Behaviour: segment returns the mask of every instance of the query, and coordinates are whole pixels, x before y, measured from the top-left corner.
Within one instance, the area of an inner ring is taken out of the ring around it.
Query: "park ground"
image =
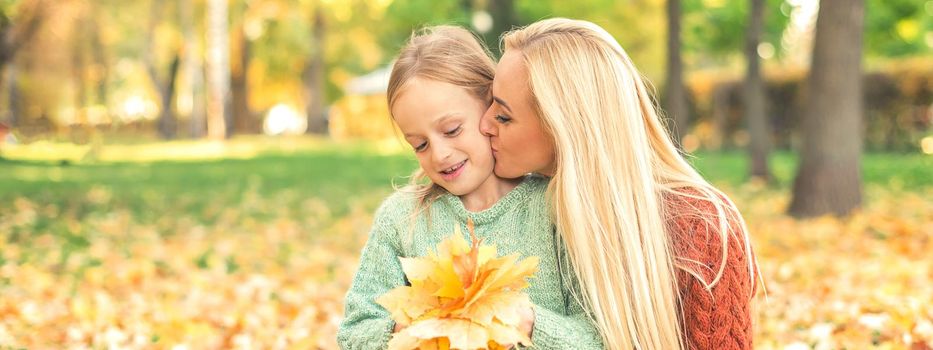
[[[156,142],[125,140],[116,143],[80,145],[45,140],[25,145],[3,145],[0,156],[0,347],[36,349],[69,348],[336,348],[335,333],[343,312],[342,298],[350,283],[376,207],[418,165],[398,142],[340,142],[306,137],[284,138],[247,137],[220,143],[205,141]],[[734,199],[747,220],[765,284],[755,301],[755,344],[759,349],[930,349],[933,345],[933,189],[933,156],[918,154],[867,154],[863,156],[865,207],[849,217],[797,220],[785,215],[797,159],[791,152],[772,155],[776,183],[747,182],[744,152],[694,154],[690,161],[709,179]]]

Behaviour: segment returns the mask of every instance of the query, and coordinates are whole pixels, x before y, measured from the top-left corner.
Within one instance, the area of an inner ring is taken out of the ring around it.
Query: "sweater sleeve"
[[[719,226],[716,220],[709,221],[693,216],[683,216],[675,220],[674,245],[681,262],[693,267],[708,282],[713,282],[724,263],[722,277],[708,290],[703,282],[682,270],[677,271],[682,310],[684,315],[684,336],[688,350],[723,349],[728,350],[753,349],[753,333],[750,304],[757,285],[753,278],[754,272],[750,271],[746,243],[747,237],[740,224],[738,210],[726,207],[728,230],[725,260],[723,262],[723,244]],[[708,213],[716,211],[709,202],[691,203],[691,207]]]
[[[567,315],[545,308],[535,306],[535,319],[532,334],[532,342],[535,349],[603,349],[601,338],[596,328],[581,307],[572,308]]]
[[[388,207],[390,202],[386,201],[376,213],[373,226],[361,254],[360,264],[345,299],[345,314],[337,332],[337,341],[341,349],[386,349],[395,324],[389,312],[375,302],[377,298],[391,289],[405,284],[404,273],[398,258],[401,254],[398,239],[398,234],[392,222]]]
[[[560,250],[557,258],[560,270],[564,271],[561,276],[571,276],[571,281],[563,280],[564,310],[560,312],[543,307],[535,306],[535,319],[532,334],[532,342],[535,349],[603,349],[602,339],[597,327],[592,321],[580,303],[575,300],[568,289],[579,287],[579,282],[571,269],[564,251]]]

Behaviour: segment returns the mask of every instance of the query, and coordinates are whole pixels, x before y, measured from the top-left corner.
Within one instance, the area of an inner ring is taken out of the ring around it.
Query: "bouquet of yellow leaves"
[[[537,256],[519,260],[517,254],[498,257],[495,245],[481,245],[474,232],[473,222],[469,220],[468,227],[473,244],[469,246],[457,226],[454,234],[440,243],[435,251],[422,258],[400,258],[402,267],[411,285],[395,288],[378,298],[377,302],[388,310],[397,323],[406,327],[391,338],[388,349],[503,349],[510,344],[531,345],[530,339],[519,331],[520,310],[532,306],[528,295],[520,290],[528,286],[526,279],[536,272],[538,264]]]

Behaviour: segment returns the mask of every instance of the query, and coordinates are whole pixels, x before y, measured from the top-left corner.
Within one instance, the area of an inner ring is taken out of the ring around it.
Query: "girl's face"
[[[489,139],[479,132],[479,122],[487,106],[485,102],[476,97],[464,88],[447,83],[419,78],[414,78],[405,85],[391,112],[405,139],[412,147],[422,169],[433,182],[455,195],[460,196],[471,193],[493,178],[494,159],[490,150]]]
[[[494,101],[485,113],[480,124],[480,128],[484,135],[489,136],[493,153],[496,161],[494,171],[497,176],[504,178],[516,178],[532,172],[548,176],[554,176],[555,148],[551,137],[546,133],[540,117],[534,111],[528,73],[519,51],[506,51],[498,64],[492,90]]]

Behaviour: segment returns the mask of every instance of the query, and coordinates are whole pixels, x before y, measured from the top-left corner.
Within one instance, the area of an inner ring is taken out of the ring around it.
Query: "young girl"
[[[464,233],[468,218],[474,222],[476,235],[488,244],[495,244],[501,254],[519,253],[522,257],[535,256],[539,258],[539,269],[527,290],[534,308],[525,312],[523,330],[539,348],[574,349],[603,348],[599,334],[566,286],[574,285],[565,277],[568,264],[563,247],[559,245],[544,197],[547,181],[542,177],[524,176],[514,180],[501,179],[493,174],[494,162],[488,139],[479,132],[480,119],[492,100],[490,88],[494,77],[494,64],[487,51],[470,32],[458,27],[439,26],[427,29],[414,35],[403,49],[393,68],[387,92],[391,115],[415,153],[420,165],[419,177],[430,178],[431,185],[419,185],[415,182],[386,199],[376,213],[372,230],[362,254],[359,268],[345,300],[345,317],[336,336],[343,349],[384,349],[392,333],[399,330],[387,311],[374,300],[391,289],[407,284],[398,257],[424,256],[459,226]]]

